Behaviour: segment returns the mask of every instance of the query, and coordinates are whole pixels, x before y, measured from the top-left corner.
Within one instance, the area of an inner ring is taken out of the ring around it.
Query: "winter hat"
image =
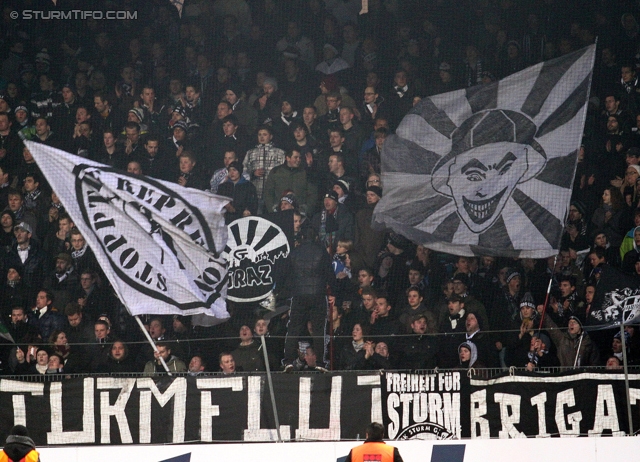
[[[457,273],[452,277],[451,281],[453,282],[458,281],[462,283],[467,287],[469,287],[469,277],[464,273]]]
[[[582,216],[583,217],[585,217],[586,213],[586,205],[580,200],[575,200],[571,202],[571,206],[575,207]]]
[[[227,84],[224,91],[230,91],[234,93],[238,98],[238,99],[242,96],[243,90],[242,92],[242,88],[238,83],[231,81],[227,83]],[[276,84],[276,89],[277,87],[277,82]],[[266,84],[266,80],[265,78],[265,82]]]
[[[521,277],[521,275],[517,270],[510,268],[507,273],[506,280],[507,284],[515,277]]]
[[[26,427],[22,425],[14,425],[10,431],[10,435],[17,436],[22,436],[27,437],[29,436],[28,431]]]
[[[14,110],[14,113],[16,113],[19,111],[23,111],[27,113],[28,114],[29,112],[27,108],[24,104],[25,103],[21,103],[21,104],[17,106]]]
[[[443,71],[450,72],[451,70],[451,65],[447,62],[441,62],[439,66],[439,71]]]
[[[241,176],[243,172],[243,165],[238,161],[232,161],[227,168],[227,170],[232,169],[230,168],[236,169],[239,173]]]
[[[530,292],[526,292],[523,297],[520,303],[520,308],[525,307],[530,307],[535,309],[536,307],[535,303],[532,296]]]
[[[180,106],[176,106],[173,110],[173,112],[177,113],[183,117],[184,119],[186,116],[186,110],[184,107]]]
[[[276,79],[272,77],[265,77],[263,83],[263,85],[269,85],[273,86],[275,90],[278,90],[278,83]]]
[[[575,320],[579,325],[582,330],[583,326],[582,322],[578,317],[574,316],[570,316],[568,320],[568,322],[572,320]]]
[[[550,338],[546,333],[542,332],[538,332],[534,334],[534,337],[539,338],[545,345],[547,349],[548,350],[552,346]]]
[[[530,292],[526,292],[523,297],[521,301],[519,306],[520,308],[520,320],[524,319],[522,312],[522,308],[524,307],[528,307],[533,309],[533,313],[531,319],[535,319],[537,316],[537,312],[535,303],[533,298]]]
[[[473,315],[476,319],[478,326],[478,327],[481,331],[484,328],[483,321],[482,317],[475,311],[470,311],[469,313],[468,311],[467,317]]]
[[[182,120],[180,120],[174,123],[176,124],[173,125],[173,129],[178,128],[180,128],[186,132],[188,131],[188,126],[186,122]]]
[[[369,191],[374,193],[375,194],[380,198],[382,197],[382,190],[380,187],[376,186],[368,186],[366,190],[368,193]]]
[[[335,191],[331,190],[332,191],[328,191],[324,196],[324,198],[328,198],[333,200],[337,203],[339,199],[338,196],[338,195]]]
[[[281,197],[280,202],[286,202],[293,206],[295,210],[296,208],[297,210],[298,204],[294,194],[293,193],[289,193]]]
[[[336,185],[341,188],[343,192],[345,195],[349,194],[350,190],[350,183],[345,180],[341,179],[336,181],[335,181],[334,185]]]
[[[628,168],[632,168],[636,170],[639,175],[640,175],[640,166],[638,165],[629,165]]]
[[[141,108],[133,108],[129,110],[129,113],[134,113],[137,118],[141,123],[144,117],[144,114]]]
[[[625,345],[628,350],[630,346],[631,337],[629,333],[625,331],[624,333],[625,341]],[[621,334],[619,330],[614,336],[613,338],[616,339],[621,339]]]

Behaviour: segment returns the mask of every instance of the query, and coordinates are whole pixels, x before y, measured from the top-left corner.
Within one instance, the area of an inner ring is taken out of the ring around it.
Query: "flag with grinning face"
[[[382,157],[383,197],[376,207],[373,220],[374,227],[388,228],[434,250],[460,255],[480,255],[541,258],[557,254],[570,199],[578,152],[583,132],[595,53],[595,45],[526,69],[502,80],[424,99],[405,117],[395,133],[386,140]]]

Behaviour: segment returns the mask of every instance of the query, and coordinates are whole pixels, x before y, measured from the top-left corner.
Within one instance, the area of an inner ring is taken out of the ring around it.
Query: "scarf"
[[[325,245],[325,248],[329,246],[333,247],[333,243],[336,242],[338,228],[337,217],[337,207],[332,214],[324,210],[322,211],[320,228],[319,232],[319,236]]]
[[[48,365],[42,365],[36,364],[35,368],[40,374],[44,374],[46,373],[48,369]]]
[[[25,207],[29,209],[37,207],[36,206],[36,200],[41,194],[41,190],[37,189],[27,194],[24,197]]]
[[[408,85],[406,85],[402,87],[394,86],[394,88],[399,97],[402,98],[407,91],[408,89]]]
[[[355,341],[352,341],[352,345],[355,351],[357,352],[361,351],[364,347],[364,341],[359,342],[359,343]]]
[[[88,247],[88,245],[86,242],[85,245],[79,250],[74,250],[71,254],[72,258],[75,260],[79,259],[79,258],[83,257]]]
[[[58,283],[59,283],[63,282],[69,275],[72,271],[72,268],[71,268],[61,275],[58,275],[56,272],[55,274],[56,279],[57,277]]]
[[[286,116],[285,114],[281,112],[281,119],[285,125],[289,126],[297,115],[297,111],[294,111],[290,116]]]

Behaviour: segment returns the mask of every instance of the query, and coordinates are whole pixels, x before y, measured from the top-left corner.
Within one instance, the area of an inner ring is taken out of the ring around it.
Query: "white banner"
[[[27,145],[38,165],[95,254],[97,259],[120,299],[132,315],[145,314],[169,314],[192,315],[201,313],[214,317],[221,322],[229,317],[225,305],[227,264],[221,255],[227,240],[222,209],[229,199],[144,176],[137,176],[40,144],[26,141]]]
[[[383,228],[388,228],[433,250],[460,255],[485,255],[509,257],[545,258],[557,254],[567,213],[585,119],[596,45],[592,46],[531,67],[499,81],[425,98],[404,117],[396,132],[385,141],[382,157],[384,195],[374,210],[374,223]]]

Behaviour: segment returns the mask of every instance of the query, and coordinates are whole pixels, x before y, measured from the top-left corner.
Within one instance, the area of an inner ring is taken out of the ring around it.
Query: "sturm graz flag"
[[[500,81],[423,99],[403,120],[395,134],[385,141],[382,158],[384,196],[374,211],[374,226],[387,227],[434,250],[461,255],[484,255],[541,258],[557,254],[568,206],[585,119],[595,53],[595,45],[529,68]]]
[[[226,307],[227,262],[221,255],[226,243],[226,228],[222,211],[230,199],[140,175],[134,175],[44,145],[26,141],[26,145],[75,224],[82,233],[117,295],[132,315],[156,314],[202,315],[208,317],[208,325],[222,322],[229,317]]]

